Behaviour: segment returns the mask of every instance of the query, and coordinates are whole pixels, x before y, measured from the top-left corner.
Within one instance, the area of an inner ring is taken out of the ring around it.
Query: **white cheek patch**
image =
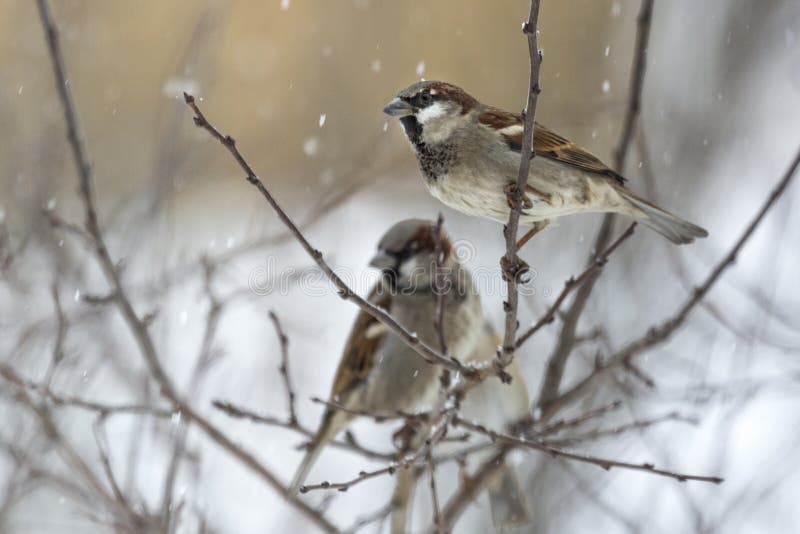
[[[430,269],[429,260],[425,255],[414,255],[401,264],[399,271],[400,277],[417,281],[425,276]]]
[[[416,115],[417,121],[423,125],[427,123],[443,116],[446,111],[444,106],[439,102],[434,102],[434,103],[419,111]]]

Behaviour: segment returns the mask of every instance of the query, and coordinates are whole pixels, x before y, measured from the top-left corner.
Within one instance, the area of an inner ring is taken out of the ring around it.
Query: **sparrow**
[[[380,238],[377,253],[369,264],[381,270],[381,276],[369,293],[368,301],[388,311],[405,327],[431,346],[439,346],[438,332],[434,325],[440,293],[444,287],[444,338],[449,353],[469,359],[490,359],[497,352],[498,340],[486,321],[479,294],[470,274],[459,262],[448,237],[443,231],[437,235],[442,257],[440,276],[436,284],[437,226],[434,221],[410,219],[396,223]],[[356,317],[336,371],[329,397],[331,401],[350,410],[369,413],[420,412],[430,410],[436,403],[440,387],[441,368],[428,363],[403,341],[370,315],[362,311]],[[503,424],[518,420],[528,409],[527,391],[518,368],[513,366],[508,369],[513,378],[513,386],[485,381],[467,395],[465,401],[469,403],[472,395],[485,400],[477,405],[495,406],[491,415],[507,413],[507,417],[493,419],[477,409],[474,417],[481,422]],[[340,409],[328,407],[314,436],[309,443],[291,484],[290,491],[297,493],[326,445],[348,426],[354,416]],[[520,491],[511,472],[506,478],[499,476],[495,485],[489,488],[492,502],[496,502],[499,510],[508,510],[506,523],[525,516],[521,506],[525,499],[513,492]],[[473,418],[473,412],[466,411],[464,416]]]
[[[370,315],[362,310],[356,318],[340,360],[329,396],[330,400],[346,408],[377,413],[422,411],[433,406],[437,398],[441,369],[428,363],[403,341]],[[381,277],[369,293],[368,301],[386,310],[401,324],[431,346],[438,346],[438,333],[434,327],[439,293],[434,281],[434,271],[436,267],[436,225],[431,221],[412,219],[396,223],[381,237],[377,253],[369,264],[381,270]],[[443,273],[452,285],[444,299],[444,337],[449,352],[458,355],[467,353],[478,340],[484,320],[480,299],[469,274],[459,263],[447,235],[441,235]],[[298,490],[324,446],[349,424],[352,415],[342,410],[327,408],[315,436],[311,440],[291,486],[291,490]]]
[[[398,117],[412,146],[429,191],[446,205],[464,213],[506,223],[512,206],[516,205],[516,189],[524,127],[521,115],[483,104],[457,86],[439,81],[420,81],[402,90],[383,109],[384,113]],[[691,243],[696,237],[706,237],[708,232],[636,195],[625,186],[626,179],[586,150],[540,124],[535,124],[533,139],[534,157],[523,196],[520,222],[533,227],[519,242],[520,247],[555,218],[576,213],[593,212],[619,213],[633,218],[677,244]]]

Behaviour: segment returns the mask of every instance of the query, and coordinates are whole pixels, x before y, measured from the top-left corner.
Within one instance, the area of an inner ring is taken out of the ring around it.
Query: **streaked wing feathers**
[[[364,311],[360,311],[352,328],[336,373],[331,393],[331,398],[336,399],[342,396],[366,379],[372,368],[376,351],[389,330],[382,328],[381,323]],[[390,305],[390,296],[387,291],[382,295],[378,294],[380,288],[387,289],[380,283],[373,289],[368,298],[369,302],[388,310]]]
[[[624,178],[606,165],[594,155],[540,124],[535,123],[533,145],[536,155],[561,162],[581,169],[586,171],[605,175],[613,178],[623,184]],[[510,148],[517,152],[521,151],[523,132],[522,116],[491,107],[479,116],[479,122],[499,131]]]

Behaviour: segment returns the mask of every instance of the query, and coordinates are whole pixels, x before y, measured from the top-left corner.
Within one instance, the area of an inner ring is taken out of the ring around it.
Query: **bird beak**
[[[415,111],[411,105],[398,97],[396,97],[383,108],[383,112],[391,116],[401,117],[413,115]]]
[[[383,270],[388,269],[393,269],[397,267],[397,259],[384,251],[379,251],[372,259],[370,262],[370,266],[379,269]]]

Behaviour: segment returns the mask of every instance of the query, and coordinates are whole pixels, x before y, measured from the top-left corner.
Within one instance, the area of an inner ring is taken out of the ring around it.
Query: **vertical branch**
[[[643,92],[644,78],[646,67],[647,53],[653,10],[654,0],[642,0],[640,11],[637,18],[637,32],[634,47],[635,53],[630,83],[628,103],[619,142],[614,151],[614,168],[621,173],[624,169],[633,133],[640,114],[641,102],[641,96]]]
[[[446,292],[449,290],[457,290],[457,288],[450,288],[444,272],[444,248],[443,244],[444,238],[444,231],[443,229],[444,219],[441,211],[438,216],[434,232],[434,253],[435,257],[434,274],[434,292],[437,298],[437,303],[434,321],[434,329],[438,338],[440,352],[444,356],[448,355],[446,343],[444,319]],[[443,392],[451,385],[451,375],[449,369],[443,369],[440,378]]]
[[[273,324],[280,343],[281,359],[281,363],[279,368],[284,384],[286,391],[289,415],[289,425],[296,425],[298,420],[296,415],[295,402],[296,396],[290,379],[289,370],[288,345],[289,341],[287,336],[284,331],[277,315],[274,311],[269,311],[269,317]]]
[[[445,534],[446,532],[442,524],[442,522],[435,475],[435,466],[432,455],[432,448],[428,448],[427,453],[427,460],[430,473],[430,487],[434,520],[434,524],[437,534]]]
[[[488,460],[482,463],[476,473],[472,476],[467,478],[463,481],[459,490],[447,503],[445,507],[442,511],[442,528],[447,532],[452,531],[452,527],[461,515],[500,469],[502,469],[504,460],[506,456],[510,451],[510,447],[503,446]]]
[[[503,266],[511,266],[511,276],[506,276],[507,288],[507,300],[505,304],[505,330],[502,349],[498,355],[497,366],[501,370],[511,364],[514,356],[516,332],[518,327],[517,313],[518,309],[518,287],[519,277],[515,268],[519,262],[517,255],[517,234],[525,187],[527,183],[531,161],[535,156],[533,148],[533,135],[536,107],[538,96],[541,91],[539,84],[539,75],[542,58],[538,45],[537,29],[540,0],[531,0],[528,20],[523,24],[522,31],[527,37],[530,60],[530,70],[528,96],[524,114],[524,126],[522,146],[520,151],[521,161],[514,194],[516,199],[511,209],[508,222],[505,228],[506,252],[502,260]],[[511,378],[501,373],[501,379],[508,382]]]
[[[443,275],[443,264],[444,260],[443,241],[443,228],[444,218],[440,211],[438,216],[434,232],[435,248],[435,256],[434,285],[437,297],[437,302],[436,315],[434,319],[434,326],[438,337],[440,353],[447,356],[447,349],[444,328],[444,318],[446,290],[446,281]]]
[[[546,420],[554,414],[547,406],[557,398],[567,361],[575,345],[577,325],[599,276],[599,271],[592,274],[578,290],[573,301],[564,315],[563,325],[555,349],[548,360],[546,372],[539,395],[538,404],[542,409],[542,419]],[[622,174],[633,132],[639,115],[646,64],[646,56],[653,11],[653,0],[642,0],[641,8],[637,20],[637,31],[634,52],[630,91],[621,138],[614,155],[614,168]],[[614,214],[606,214],[595,240],[589,263],[595,262],[598,255],[607,247],[610,240],[614,221]]]

